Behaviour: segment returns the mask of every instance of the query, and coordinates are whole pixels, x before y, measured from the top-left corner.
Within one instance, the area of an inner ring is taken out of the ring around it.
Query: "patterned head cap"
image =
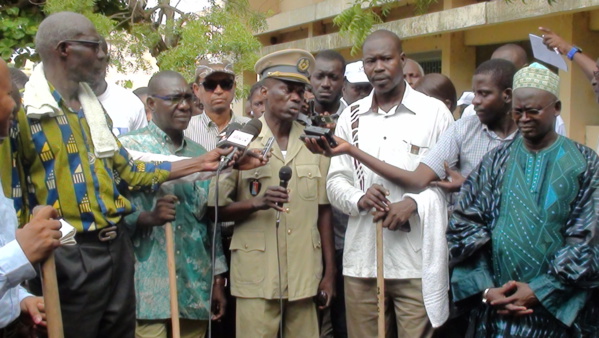
[[[535,88],[547,91],[553,94],[557,97],[559,97],[559,76],[541,64],[535,62],[529,66],[521,69],[514,76],[513,89],[514,91],[520,88]]]
[[[315,59],[309,52],[299,49],[286,49],[269,54],[258,60],[255,65],[255,72],[260,75],[260,79],[270,78],[275,78],[287,81],[298,82],[306,84],[310,83],[308,78],[314,67],[315,63]]]
[[[235,75],[233,68],[233,62],[227,58],[214,55],[202,55],[196,62],[196,69],[195,73],[196,77],[201,78],[205,78],[215,73],[223,73],[231,75],[234,77]]]

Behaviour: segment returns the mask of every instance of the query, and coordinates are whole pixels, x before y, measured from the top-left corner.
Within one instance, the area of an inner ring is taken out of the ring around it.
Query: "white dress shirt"
[[[19,316],[20,312],[20,302],[25,298],[31,296],[25,289],[20,286],[21,282],[36,277],[35,271],[15,238],[15,232],[17,228],[17,221],[16,214],[12,201],[4,196],[4,193],[0,187],[0,328],[4,328]]]
[[[406,83],[404,96],[400,105],[385,113],[373,102],[374,91],[367,97],[353,104],[356,109],[346,108],[337,122],[336,135],[358,146],[361,150],[390,164],[406,170],[414,170],[421,160],[436,142],[441,134],[453,121],[452,115],[441,101],[434,99],[414,90]],[[350,216],[345,241],[343,268],[344,275],[355,277],[376,277],[375,226],[369,213],[359,211],[358,202],[372,184],[382,184],[390,193],[388,199],[392,202],[400,202],[404,196],[404,190],[379,176],[368,168],[347,155],[332,157],[328,176],[327,191],[331,204]],[[419,217],[415,214],[410,218],[411,232],[384,230],[384,261],[385,278],[420,278],[422,265],[422,228]],[[420,194],[425,196],[431,192],[426,190]],[[356,121],[360,122],[358,126],[351,126]]]

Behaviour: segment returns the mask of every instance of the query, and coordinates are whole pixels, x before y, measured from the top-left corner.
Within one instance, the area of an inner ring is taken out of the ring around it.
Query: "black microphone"
[[[280,184],[281,188],[282,187],[287,190],[288,183],[291,178],[292,174],[292,169],[288,166],[282,166],[279,172]],[[282,203],[277,203],[278,206],[282,206]]]
[[[292,174],[292,169],[288,166],[282,166],[279,172],[280,184],[281,188],[282,187],[287,190],[288,183],[291,178]],[[276,228],[278,229],[280,222],[280,211],[276,209]],[[275,204],[280,207],[282,206],[282,203],[278,202]]]
[[[218,170],[221,170],[228,166],[232,160],[235,154],[238,150],[245,149],[251,142],[261,131],[262,125],[261,121],[257,119],[253,119],[244,125],[242,129],[234,131],[229,136],[225,142],[231,143],[234,147],[233,151],[226,156],[222,158],[218,168]]]

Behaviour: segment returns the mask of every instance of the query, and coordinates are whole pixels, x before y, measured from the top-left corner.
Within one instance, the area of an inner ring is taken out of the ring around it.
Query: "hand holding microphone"
[[[276,210],[278,212],[284,212],[283,204],[289,202],[289,195],[287,191],[288,183],[292,175],[292,171],[290,167],[284,166],[279,170],[280,186],[272,186],[268,187],[263,196],[255,197],[255,202],[254,207],[259,210],[266,210],[271,208]]]

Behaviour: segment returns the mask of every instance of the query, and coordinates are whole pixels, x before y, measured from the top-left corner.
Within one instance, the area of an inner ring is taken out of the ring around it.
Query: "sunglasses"
[[[213,80],[205,80],[199,84],[203,86],[205,90],[209,91],[213,91],[218,87],[216,86],[220,86],[222,90],[227,91],[231,90],[233,87],[235,82],[231,79],[224,79],[219,81]]]
[[[157,98],[162,100],[164,101],[171,102],[171,104],[178,105],[185,101],[189,103],[193,101],[193,95],[189,93],[184,93],[186,94],[171,95],[165,96],[155,95],[151,95],[151,97]]]

